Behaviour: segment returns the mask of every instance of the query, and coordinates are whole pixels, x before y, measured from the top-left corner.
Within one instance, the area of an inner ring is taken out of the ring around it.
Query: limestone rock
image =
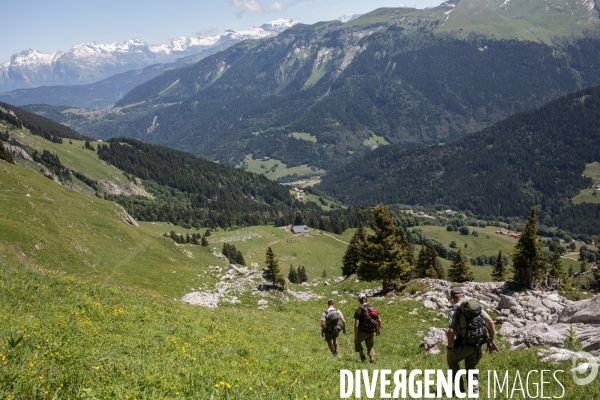
[[[268,305],[268,301],[263,299],[262,299],[258,301],[258,305],[261,306],[263,306]]]
[[[512,324],[508,322],[504,322],[502,325],[500,330],[498,331],[497,336],[502,337],[511,337],[514,333],[516,329]]]
[[[437,346],[447,346],[447,337],[446,335],[447,329],[431,327],[423,339],[418,346],[419,348],[423,348],[430,353],[432,349],[437,348]]]
[[[514,344],[514,348],[529,347],[540,345],[558,346],[562,346],[564,342],[564,336],[554,328],[545,323],[538,323],[527,325],[515,340]]]
[[[220,297],[219,293],[192,292],[193,293],[189,293],[182,297],[181,301],[187,303],[198,305],[210,308],[217,308]]]
[[[600,324],[600,295],[596,295],[591,299],[579,301],[569,305],[563,309],[558,319],[558,323],[577,323]]]

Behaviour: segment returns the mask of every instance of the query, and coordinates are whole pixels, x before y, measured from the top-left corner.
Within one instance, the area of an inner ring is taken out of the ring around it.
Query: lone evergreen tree
[[[583,273],[587,271],[587,264],[585,260],[581,262],[580,267],[580,272]]]
[[[206,237],[203,236],[201,239],[201,246],[206,247],[210,244],[209,243]]]
[[[207,229],[204,234],[205,237],[209,237],[211,234],[210,229]]]
[[[424,278],[445,279],[446,273],[439,260],[438,254],[433,245],[430,241],[427,245],[422,246],[418,254],[415,270],[415,278]]]
[[[294,266],[292,265],[291,264],[288,276],[288,280],[292,283],[301,283],[299,279],[298,274]]]
[[[356,273],[359,260],[359,256],[362,249],[366,242],[366,233],[364,227],[361,221],[358,227],[350,241],[342,260],[342,274],[347,277],[355,273]]]
[[[546,261],[546,257],[541,250],[541,243],[538,242],[536,225],[537,221],[537,217],[535,208],[531,208],[531,213],[527,220],[524,230],[515,247],[515,252],[511,255],[513,264],[512,270],[513,274],[513,282],[518,285],[524,286],[528,289],[532,289],[535,280],[539,279],[544,270]]]
[[[304,266],[299,266],[298,269],[298,278],[300,282],[300,283],[307,282],[308,280],[308,278]]]
[[[504,263],[504,259],[502,254],[502,250],[499,250],[495,265],[493,267],[491,275],[493,281],[498,282],[505,282],[508,271]]]
[[[361,280],[366,281],[382,280],[383,291],[388,290],[399,285],[410,277],[414,265],[411,265],[407,254],[408,250],[404,246],[406,242],[405,236],[399,236],[399,230],[395,227],[391,213],[384,205],[380,204],[371,210],[371,216],[373,220],[369,225],[374,234],[367,236],[367,242],[360,253],[360,260],[357,266],[357,274]]]
[[[455,258],[448,270],[448,279],[453,282],[458,282],[460,283],[468,281],[473,281],[474,277],[473,273],[470,269],[463,254],[461,249],[458,249],[456,253]]]
[[[266,266],[263,272],[263,277],[266,281],[271,283],[276,286],[282,286],[285,282],[281,273],[279,267],[278,261],[271,247],[268,247],[266,254],[266,258],[265,262]]]
[[[322,272],[322,278],[326,278],[327,277],[327,273],[325,269],[323,269]]]

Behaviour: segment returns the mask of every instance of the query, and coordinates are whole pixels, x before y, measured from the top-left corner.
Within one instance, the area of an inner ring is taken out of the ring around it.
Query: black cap
[[[334,300],[333,299],[329,299],[328,301],[328,305],[333,305],[334,304]]]
[[[464,294],[464,290],[460,287],[453,287],[450,292],[450,293],[452,297],[455,297],[459,295]]]

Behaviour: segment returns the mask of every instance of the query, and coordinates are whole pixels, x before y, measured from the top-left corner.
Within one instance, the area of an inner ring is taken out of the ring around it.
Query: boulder
[[[338,293],[338,291],[332,291],[331,294],[333,295],[337,295]]]
[[[553,300],[547,298],[543,300],[542,301],[543,305],[552,310],[556,312],[560,312],[563,310],[564,306]]]
[[[181,301],[187,303],[198,305],[210,308],[214,308],[218,307],[218,303],[220,299],[220,294],[218,293],[191,292],[182,297]]]
[[[569,305],[563,309],[558,319],[558,323],[577,323],[600,324],[600,295],[597,295],[591,299],[579,301]]]
[[[519,337],[516,337],[514,344],[514,348],[529,347],[540,345],[558,346],[562,346],[564,342],[564,336],[554,328],[545,323],[537,323],[533,324],[527,324],[522,331],[517,333]]]
[[[269,301],[262,299],[258,301],[258,305],[261,306],[265,306],[269,303],[267,302]]]
[[[497,336],[502,337],[512,337],[516,329],[515,326],[508,322],[504,322],[501,327],[497,334]]]
[[[427,351],[433,353],[432,350],[437,348],[437,346],[447,346],[447,337],[446,335],[447,329],[431,327],[423,339],[418,346],[419,348],[423,348]]]
[[[508,310],[519,309],[520,307],[519,303],[513,297],[502,294],[499,296],[500,300],[497,306],[495,307],[499,310],[503,310],[508,309]]]
[[[543,305],[541,300],[536,297],[533,297],[533,296],[529,298],[528,302],[530,306],[534,309],[545,308]]]
[[[432,310],[436,310],[438,309],[437,304],[432,301],[428,299],[424,301],[423,302],[424,307]]]

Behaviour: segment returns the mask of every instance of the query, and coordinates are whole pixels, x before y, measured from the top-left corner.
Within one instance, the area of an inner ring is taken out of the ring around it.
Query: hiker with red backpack
[[[340,332],[346,333],[346,322],[340,310],[335,309],[334,299],[328,299],[328,308],[323,313],[321,319],[321,323],[322,337],[323,335],[334,357],[338,357],[338,336]]]
[[[354,314],[355,323],[354,328],[354,337],[355,349],[360,355],[362,363],[367,361],[363,349],[362,343],[364,340],[371,364],[375,364],[374,340],[374,336],[380,334],[381,330],[381,321],[379,317],[379,314],[376,308],[368,304],[366,295],[362,293],[357,296],[361,306],[357,308]]]
[[[449,309],[449,328],[447,332],[447,362],[454,375],[461,369],[459,363],[464,360],[466,370],[474,370],[482,356],[482,344],[487,344],[488,351],[494,355],[499,351],[498,346],[494,343],[495,329],[495,324],[476,299],[466,299],[464,290],[459,287],[453,287],[449,293],[454,304]],[[460,391],[465,392],[464,378],[460,380]],[[476,394],[479,386],[475,385]]]

